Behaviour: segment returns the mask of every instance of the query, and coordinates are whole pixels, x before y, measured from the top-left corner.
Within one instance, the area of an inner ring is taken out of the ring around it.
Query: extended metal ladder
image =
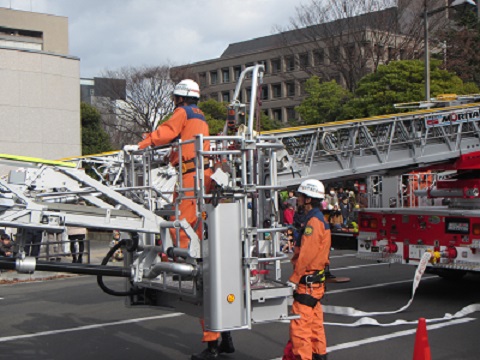
[[[305,126],[263,132],[260,136],[273,139],[285,145],[284,157],[279,159],[278,176],[278,184],[286,186],[295,185],[305,178],[313,178],[321,180],[358,177],[373,174],[384,174],[396,169],[398,174],[413,168],[458,157],[458,155],[478,150],[480,146],[480,102],[437,109],[432,109],[360,119]]]

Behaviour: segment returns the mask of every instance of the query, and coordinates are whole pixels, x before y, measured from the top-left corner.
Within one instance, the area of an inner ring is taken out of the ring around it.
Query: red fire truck
[[[432,253],[427,271],[443,277],[458,278],[469,272],[480,272],[480,152],[472,152],[461,156],[454,161],[429,167],[430,174],[442,170],[444,175],[439,177],[427,188],[415,191],[415,196],[425,199],[422,204],[435,202],[443,205],[368,209],[360,210],[359,215],[358,255],[362,258],[373,259],[382,262],[396,262],[406,264],[417,265],[425,252]]]

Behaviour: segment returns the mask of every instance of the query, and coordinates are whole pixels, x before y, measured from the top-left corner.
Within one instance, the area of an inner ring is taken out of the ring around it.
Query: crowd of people
[[[355,209],[364,208],[368,207],[368,199],[366,193],[359,191],[357,182],[351,190],[341,187],[330,187],[326,193],[320,208],[329,224],[332,231],[336,232],[343,231],[349,231],[352,227],[352,223],[355,223]],[[294,191],[283,192],[283,197],[281,201],[283,211],[281,223],[290,228],[283,234],[281,246],[281,250],[285,253],[293,252],[294,245],[293,240],[295,229],[299,229],[304,225],[305,212],[304,207],[297,205],[297,200]]]

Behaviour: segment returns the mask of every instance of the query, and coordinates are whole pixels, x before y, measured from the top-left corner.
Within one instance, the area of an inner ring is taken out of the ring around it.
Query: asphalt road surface
[[[203,350],[204,346],[200,343],[201,331],[198,320],[184,314],[149,308],[126,308],[122,299],[104,294],[98,287],[94,277],[79,276],[65,279],[0,286],[0,358],[17,360],[136,359],[189,359],[190,354]],[[460,281],[451,282],[428,274],[423,277],[411,306],[399,313],[371,317],[381,324],[390,324],[397,320],[410,321],[414,323],[391,326],[366,325],[357,327],[348,326],[361,318],[331,314],[325,314],[327,339],[329,348],[329,360],[412,359],[417,322],[419,318],[443,320],[428,323],[428,335],[432,356],[434,360],[480,359],[480,345],[478,334],[480,312],[472,312],[453,319],[443,319],[447,313],[454,314],[469,305],[480,303],[480,276],[468,275]],[[352,250],[341,250],[332,252],[332,270],[335,275],[351,277],[351,282],[340,284],[328,284],[324,305],[353,307],[364,312],[377,312],[394,311],[405,306],[410,298],[414,268],[409,266],[380,264],[356,259]],[[236,353],[228,355],[220,355],[219,359],[259,359],[266,360],[281,359],[283,348],[288,338],[288,323],[271,323],[256,326],[250,331],[233,332]],[[121,288],[121,279],[112,279],[107,282],[113,287]],[[285,264],[284,275],[288,275],[289,264]]]

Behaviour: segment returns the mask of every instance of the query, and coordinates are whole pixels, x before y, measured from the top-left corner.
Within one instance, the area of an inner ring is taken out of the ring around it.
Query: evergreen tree
[[[337,84],[335,80],[327,82],[321,82],[317,76],[314,76],[306,81],[305,87],[305,91],[307,95],[300,105],[296,107],[296,111],[300,114],[303,122],[307,124],[315,124],[335,121],[341,119],[342,113],[342,106],[350,99],[351,95],[349,91]]]
[[[360,80],[353,98],[343,108],[343,118],[359,118],[400,112],[395,108],[393,104],[425,100],[424,62],[416,60],[391,61],[388,65],[380,65],[377,72],[369,74]],[[430,72],[431,80],[431,93],[432,97],[442,94],[471,94],[479,91],[476,85],[472,83],[465,83],[454,73],[440,69],[441,62],[437,60],[432,60]]]
[[[82,136],[82,155],[89,155],[113,150],[112,147],[109,136],[101,126],[101,116],[98,110],[89,104],[81,102],[81,114]]]

